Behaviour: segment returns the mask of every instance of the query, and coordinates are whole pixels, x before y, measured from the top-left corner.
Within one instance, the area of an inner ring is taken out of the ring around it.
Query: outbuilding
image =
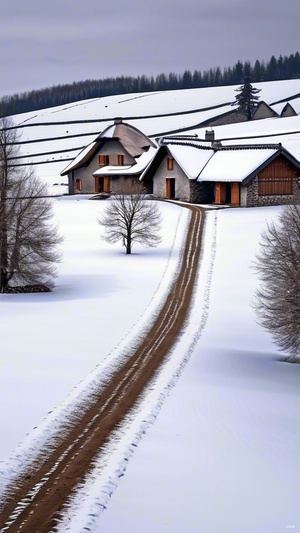
[[[160,148],[147,169],[143,172],[141,179],[146,182],[153,182],[153,193],[156,198],[171,198],[194,203],[212,203],[220,205],[224,204],[248,207],[268,205],[279,205],[294,202],[300,202],[300,189],[299,185],[300,165],[299,161],[280,144],[246,144],[224,145],[220,142],[212,140],[205,143],[194,138],[182,136],[162,139]]]

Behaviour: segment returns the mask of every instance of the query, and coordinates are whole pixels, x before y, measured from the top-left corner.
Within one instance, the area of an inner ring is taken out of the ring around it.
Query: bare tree
[[[115,243],[121,241],[126,250],[126,254],[131,254],[133,244],[137,242],[147,247],[155,247],[161,240],[159,233],[160,229],[161,218],[159,210],[156,203],[148,197],[143,187],[140,183],[131,182],[125,185],[122,192],[110,198],[109,203],[102,216],[98,221],[105,229],[105,234],[104,239],[110,243]]]
[[[18,135],[11,120],[3,117],[0,121],[0,292],[6,292],[17,286],[32,285],[42,285],[49,288],[53,285],[53,280],[56,274],[54,263],[61,258],[57,246],[61,241],[56,228],[50,225],[49,221],[52,217],[52,204],[47,192],[47,188],[35,175],[32,168],[19,166],[17,157],[19,153]]]
[[[279,216],[277,223],[271,222],[263,233],[259,253],[256,258],[255,269],[263,285],[257,291],[254,306],[261,325],[270,332],[275,342],[281,350],[289,352],[291,356],[289,360],[295,362],[300,362],[300,205],[287,205]]]

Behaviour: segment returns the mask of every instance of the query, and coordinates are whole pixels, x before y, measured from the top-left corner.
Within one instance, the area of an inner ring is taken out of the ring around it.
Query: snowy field
[[[300,365],[286,364],[268,335],[257,325],[251,303],[257,284],[251,265],[258,248],[259,236],[267,221],[277,216],[279,208],[211,210],[207,217],[203,255],[192,311],[183,335],[133,417],[125,422],[122,435],[111,445],[109,466],[104,470],[95,471],[72,504],[59,532],[81,533],[86,528],[97,533],[275,533],[300,529],[299,491],[300,399],[299,391]],[[92,389],[94,381],[121,357],[124,348],[135,341],[157,311],[176,273],[189,217],[189,212],[173,204],[159,203],[163,216],[162,243],[155,249],[144,249],[137,245],[132,256],[126,256],[119,245],[110,246],[100,239],[101,229],[96,220],[108,201],[99,202],[77,197],[60,197],[53,199],[55,219],[64,238],[62,246],[63,257],[54,291],[49,294],[0,295],[0,425],[0,491],[8,480],[34,457],[79,398]],[[124,95],[91,100],[18,116],[18,122],[32,125],[21,130],[22,140],[57,139],[23,145],[22,150],[30,159],[34,153],[50,152],[34,160],[48,163],[36,166],[37,173],[49,185],[62,182],[60,172],[67,164],[58,158],[76,156],[78,147],[91,141],[117,116],[132,117],[128,122],[150,135],[182,127],[195,128],[189,132],[203,138],[206,129],[198,126],[204,119],[227,110],[228,102],[234,100],[236,87],[166,92],[141,95]],[[283,119],[270,119],[216,127],[216,138],[231,142],[243,138],[245,142],[280,142],[300,159],[300,116]],[[260,98],[271,104],[300,93],[300,80],[261,83]],[[51,193],[64,194],[64,187],[56,184]],[[98,119],[99,123],[75,124],[75,121]],[[299,98],[291,100],[299,112]],[[59,156],[51,154],[51,150],[64,150]],[[154,117],[181,112],[185,115]],[[72,137],[79,133],[88,133],[83,137]]]
[[[35,167],[41,176],[47,176],[48,183],[59,183],[64,181],[59,174],[80,151],[84,147],[90,143],[107,127],[111,125],[115,117],[121,117],[126,122],[139,129],[145,134],[152,137],[167,135],[189,129],[187,133],[196,134],[200,139],[204,139],[207,126],[200,126],[205,122],[233,110],[231,103],[235,101],[237,85],[231,86],[117,95],[81,101],[47,109],[16,115],[13,119],[23,142],[21,147],[23,156],[33,163],[44,163]],[[299,158],[300,120],[299,116],[281,119],[277,118],[215,127],[217,139],[230,138],[257,137],[256,142],[282,142],[284,146]],[[255,87],[260,89],[259,98],[270,105],[290,101],[296,112],[300,113],[300,79],[255,83]],[[277,136],[267,138],[271,134]]]
[[[59,531],[81,532],[85,526],[96,532],[157,533],[207,532],[238,533],[278,533],[290,526],[300,527],[298,460],[300,404],[299,388],[300,366],[284,363],[266,333],[256,324],[251,302],[257,283],[250,267],[257,249],[260,232],[266,221],[276,216],[280,208],[211,210],[207,219],[204,250],[193,310],[185,331],[153,388],[145,398],[135,419],[128,423],[103,477],[93,476]],[[131,341],[132,335],[142,329],[165,293],[176,271],[189,213],[174,204],[159,203],[163,216],[163,241],[156,250],[137,247],[129,258],[118,245],[110,246],[100,239],[101,227],[95,222],[105,203],[83,199],[63,198],[54,200],[55,217],[65,238],[63,246],[64,255],[54,293],[44,295],[1,295],[1,366],[0,381],[2,438],[0,442],[2,482],[21,466],[41,437],[47,439],[51,415],[58,421],[66,401],[72,404],[77,394],[107,359],[117,357],[121,346]],[[130,456],[125,476],[119,477],[126,467]]]
[[[115,349],[149,307],[155,305],[154,298],[156,291],[161,296],[167,289],[177,267],[179,254],[189,212],[171,204],[162,203],[164,229],[162,242],[157,249],[143,249],[136,244],[130,257],[126,256],[121,245],[108,245],[101,238],[101,229],[97,220],[105,206],[105,202],[81,200],[68,197],[54,200],[55,220],[59,225],[59,233],[64,236],[62,263],[58,265],[59,273],[53,293],[24,295],[0,295],[0,318],[1,354],[0,391],[1,397],[0,406],[1,428],[5,437],[0,440],[1,458],[9,455],[29,431],[41,422],[45,415],[64,399],[69,392]]]
[[[208,319],[203,332],[181,377],[165,402],[155,424],[151,427],[131,459],[126,476],[120,480],[118,488],[98,524],[97,532],[156,533],[217,533],[276,533],[300,527],[299,491],[300,399],[299,388],[300,366],[285,363],[268,336],[257,324],[250,305],[257,284],[250,267],[257,248],[259,234],[266,220],[276,216],[279,208],[243,209],[225,210],[217,214],[217,243],[211,287]],[[191,320],[192,325],[199,310],[196,301]],[[201,299],[202,283],[198,287],[197,298]]]

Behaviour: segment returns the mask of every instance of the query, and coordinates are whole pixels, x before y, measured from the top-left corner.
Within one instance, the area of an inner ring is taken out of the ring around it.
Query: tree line
[[[70,84],[57,85],[40,89],[2,97],[0,101],[1,114],[5,116],[62,105],[76,101],[87,99],[128,93],[197,88],[240,84],[245,78],[249,77],[254,82],[271,81],[300,78],[300,54],[297,52],[288,56],[271,57],[268,62],[256,60],[254,64],[249,61],[237,61],[233,67],[227,67],[223,69],[219,67],[203,71],[198,70],[192,71],[186,70],[181,74],[172,73],[166,74],[162,73],[155,76],[149,76],[143,75],[135,77],[129,76],[123,76],[81,81]]]

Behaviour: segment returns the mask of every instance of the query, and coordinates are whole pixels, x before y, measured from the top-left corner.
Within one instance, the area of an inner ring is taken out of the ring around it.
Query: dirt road
[[[172,347],[185,322],[189,308],[199,261],[204,219],[204,212],[200,207],[184,205],[191,210],[191,218],[183,254],[181,269],[160,312],[151,329],[127,362],[113,377],[105,389],[94,394],[93,401],[82,416],[76,415],[77,423],[69,432],[61,437],[59,444],[47,459],[42,459],[34,464],[29,471],[10,488],[1,507],[0,527],[2,532],[48,533],[53,530],[62,513],[68,497],[89,471],[94,457],[108,440],[109,436],[137,401],[141,393]]]

